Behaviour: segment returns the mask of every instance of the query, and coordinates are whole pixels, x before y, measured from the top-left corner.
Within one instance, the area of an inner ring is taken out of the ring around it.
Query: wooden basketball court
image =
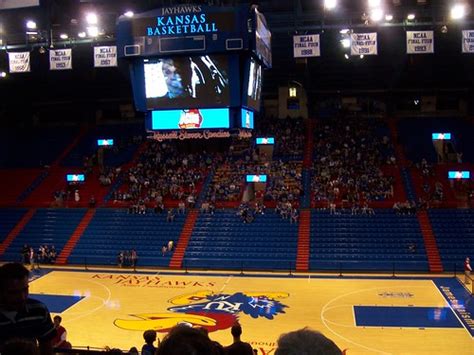
[[[277,338],[280,334],[307,326],[319,330],[332,339],[350,354],[474,354],[474,299],[460,281],[454,278],[400,277],[395,278],[368,276],[350,277],[324,276],[251,275],[179,274],[150,272],[134,273],[119,270],[97,271],[53,270],[33,280],[30,285],[31,297],[43,300],[54,314],[61,314],[72,346],[117,347],[126,350],[133,346],[140,348],[143,343],[142,332],[148,329],[157,329],[160,339],[173,325],[183,322],[209,329],[210,337],[224,345],[232,343],[230,328],[237,318],[244,328],[243,340],[251,343],[261,355],[274,353]]]

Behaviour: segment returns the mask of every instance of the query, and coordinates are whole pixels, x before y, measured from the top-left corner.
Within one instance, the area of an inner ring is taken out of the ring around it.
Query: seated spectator
[[[233,325],[231,329],[231,333],[233,337],[233,344],[225,347],[226,355],[253,355],[253,350],[249,343],[243,342],[241,341],[242,329],[239,323]]]
[[[141,350],[141,354],[144,355],[155,355],[156,349],[157,349],[154,345],[154,343],[157,339],[157,334],[155,330],[151,329],[144,332],[143,335],[145,342]],[[160,342],[158,338],[158,347],[160,344]]]
[[[219,349],[213,341],[200,330],[184,325],[178,325],[171,329],[169,333],[165,337],[156,351],[156,355],[219,355],[220,353]]]
[[[333,341],[326,337],[321,333],[308,328],[304,328],[299,330],[287,333],[280,336],[277,342],[277,348],[274,355],[299,355],[303,354],[310,355],[341,355],[342,352]]]
[[[185,204],[184,201],[180,201],[178,205],[178,213],[181,214],[185,214],[186,210],[185,208]]]
[[[170,208],[167,213],[167,217],[166,218],[167,222],[173,222],[175,217],[174,209],[172,208]]]

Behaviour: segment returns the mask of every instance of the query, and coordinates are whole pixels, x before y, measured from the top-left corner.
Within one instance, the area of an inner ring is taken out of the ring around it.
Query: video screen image
[[[161,108],[180,108],[206,106],[228,106],[230,99],[230,92],[228,66],[228,59],[223,56],[200,56],[167,58],[144,60],[145,90],[148,109]]]
[[[67,174],[66,177],[66,181],[69,182],[84,182],[85,180],[85,175],[83,174]]]
[[[241,110],[241,127],[244,128],[249,129],[253,129],[254,127],[254,112],[251,111],[243,108]]]
[[[151,130],[175,130],[210,129],[228,129],[230,125],[229,115],[229,109],[225,108],[221,108],[217,109],[192,109],[174,110],[152,111],[151,114]]]
[[[246,175],[246,182],[250,183],[253,182],[258,182],[262,183],[267,182],[267,175]]]
[[[249,77],[247,91],[247,96],[252,100],[258,105],[260,100],[262,87],[262,69],[261,65],[256,62],[252,59],[250,61]]]

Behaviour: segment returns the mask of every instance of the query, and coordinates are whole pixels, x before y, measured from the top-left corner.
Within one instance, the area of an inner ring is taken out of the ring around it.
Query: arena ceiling
[[[267,96],[276,95],[278,86],[296,82],[302,85],[310,92],[316,94],[332,94],[336,92],[359,92],[438,91],[472,91],[474,80],[474,54],[461,54],[461,29],[474,29],[474,12],[469,10],[466,18],[459,23],[450,19],[449,12],[455,0],[382,0],[385,12],[393,15],[393,20],[389,22],[374,23],[368,19],[367,0],[340,0],[337,8],[332,11],[324,9],[323,0],[262,0],[253,1],[265,15],[272,33],[273,68],[265,72],[264,92]],[[9,94],[12,87],[25,88],[25,83],[32,91],[31,96],[41,99],[45,92],[64,96],[68,90],[56,88],[55,80],[59,80],[59,75],[48,73],[46,56],[41,54],[41,48],[51,45],[75,48],[75,65],[73,73],[61,73],[61,83],[72,82],[90,95],[106,95],[130,96],[130,91],[125,65],[120,70],[100,72],[92,69],[88,56],[92,44],[114,42],[115,19],[129,9],[137,13],[160,7],[186,3],[208,4],[218,6],[232,6],[245,2],[236,0],[181,1],[173,0],[42,0],[40,7],[35,7],[0,11],[0,39],[9,49],[26,48],[32,51],[32,73],[9,79],[9,83],[0,83],[0,93]],[[353,57],[346,59],[347,49],[342,48],[340,30],[346,28],[357,32],[376,31],[379,37],[379,56]],[[405,30],[435,30],[435,54],[421,55],[406,55]],[[293,34],[321,34],[321,57],[300,61],[294,60],[292,46]],[[103,34],[95,39],[79,39],[76,34],[83,30],[85,13],[94,11],[98,14]],[[38,35],[33,37],[25,34],[25,21],[32,18],[38,23]],[[7,69],[5,50],[0,52],[0,69]],[[65,31],[71,37],[66,41],[61,41],[58,36]],[[405,19],[408,13],[416,13],[416,19],[412,21]],[[472,0],[456,0],[461,1],[474,8]],[[84,95],[75,91],[70,88],[70,95]],[[48,91],[41,90],[41,85],[48,85]]]

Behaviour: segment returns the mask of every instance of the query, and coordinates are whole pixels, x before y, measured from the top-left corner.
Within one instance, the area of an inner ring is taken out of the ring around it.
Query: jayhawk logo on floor
[[[288,307],[278,300],[287,298],[290,294],[281,292],[258,292],[226,294],[215,294],[211,291],[199,291],[194,293],[180,296],[170,299],[168,302],[175,306],[167,308],[172,313],[160,313],[130,314],[136,319],[117,319],[113,322],[117,327],[128,330],[132,330],[143,331],[149,329],[153,329],[159,332],[167,332],[174,326],[181,323],[188,323],[193,326],[197,326],[205,328],[210,332],[230,328],[237,320],[240,313],[256,318],[265,318],[270,320],[281,313],[285,313],[284,309]]]

